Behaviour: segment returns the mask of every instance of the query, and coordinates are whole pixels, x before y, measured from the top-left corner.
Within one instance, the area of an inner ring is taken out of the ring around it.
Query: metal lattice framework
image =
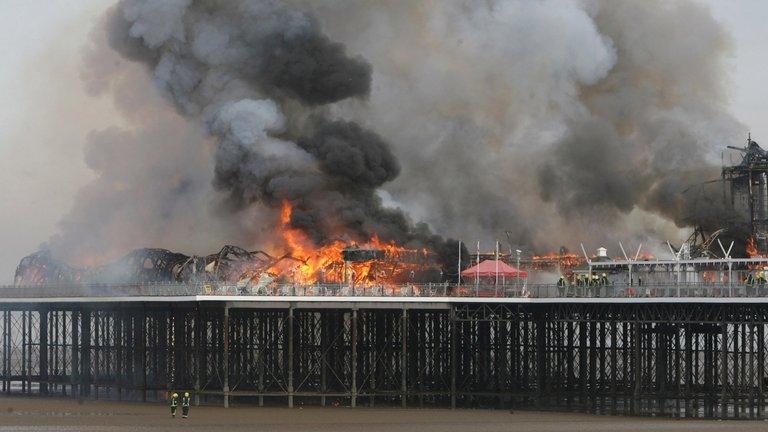
[[[14,393],[160,401],[168,390],[191,390],[199,403],[306,404],[340,404],[373,406],[526,407],[595,413],[684,417],[765,418],[768,304],[691,303],[599,303],[577,302],[527,303],[451,303],[426,305],[414,303],[318,304],[294,302],[253,305],[240,302],[146,302],[67,303],[0,303],[0,391]]]

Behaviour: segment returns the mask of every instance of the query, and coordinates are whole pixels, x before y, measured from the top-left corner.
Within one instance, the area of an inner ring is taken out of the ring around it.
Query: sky
[[[78,79],[81,50],[99,17],[113,0],[80,0],[75,2],[60,0],[0,0],[0,87],[0,165],[0,284],[11,283],[18,260],[36,249],[57,231],[57,223],[68,210],[78,189],[92,177],[83,161],[83,145],[88,132],[120,123],[109,101],[86,95]],[[768,70],[768,27],[763,24],[768,14],[768,3],[763,0],[699,0],[710,7],[716,19],[723,23],[733,38],[734,54],[730,62],[728,87],[731,113],[751,130],[753,140],[768,142],[768,87],[765,82]]]

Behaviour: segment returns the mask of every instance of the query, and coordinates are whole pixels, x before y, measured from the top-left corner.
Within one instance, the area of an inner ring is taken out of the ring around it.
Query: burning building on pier
[[[734,214],[729,228],[738,232],[748,232],[745,248],[748,256],[765,255],[768,251],[768,153],[757,142],[752,140],[750,136],[747,140],[747,145],[743,148],[729,146],[729,148],[741,152],[743,156],[741,162],[735,165],[723,168],[722,176],[725,183],[724,194],[727,204]]]
[[[84,283],[89,284],[132,284],[154,282],[179,283],[220,282],[234,284],[242,287],[265,286],[272,283],[378,285],[440,281],[445,275],[436,253],[425,248],[410,248],[398,245],[394,241],[384,242],[374,235],[365,243],[336,240],[318,246],[303,230],[291,226],[292,207],[286,200],[281,211],[281,224],[277,230],[288,250],[280,253],[270,253],[261,250],[249,251],[233,245],[224,246],[218,253],[202,256],[192,256],[157,248],[146,248],[134,250],[118,260],[107,264],[85,268],[77,268],[54,258],[49,251],[39,251],[22,259],[16,270],[14,282],[17,286]]]
[[[303,257],[289,254],[275,256],[263,251],[248,251],[236,246],[226,245],[217,253],[204,256],[191,256],[163,249],[150,248],[134,250],[118,260],[104,265],[87,268],[73,267],[52,257],[49,251],[40,251],[23,258],[17,268],[14,281],[17,286],[84,284],[198,283],[213,282],[236,285],[243,288],[268,285],[272,283],[327,284],[343,284],[360,286],[426,282],[440,280],[441,270],[431,253],[392,247],[358,246],[325,248],[310,256]]]

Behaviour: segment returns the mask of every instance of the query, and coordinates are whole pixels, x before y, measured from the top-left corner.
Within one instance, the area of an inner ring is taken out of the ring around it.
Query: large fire
[[[746,253],[747,257],[751,258],[756,257],[760,257],[760,255],[758,251],[756,241],[754,236],[749,236],[747,239],[745,247],[746,249]]]
[[[403,282],[414,278],[419,263],[427,263],[430,253],[426,250],[407,249],[392,242],[383,242],[375,235],[362,244],[351,245],[340,240],[321,246],[316,246],[308,236],[301,230],[291,226],[292,206],[289,201],[283,201],[281,211],[281,226],[280,233],[293,260],[283,260],[274,266],[275,273],[286,275],[294,282],[303,284],[348,282],[357,285],[385,284],[396,281]],[[360,250],[383,251],[384,259],[372,259],[345,261],[344,256],[345,251],[349,251],[350,246]]]
[[[554,252],[550,252],[540,255],[533,255],[531,258],[531,264],[533,268],[540,270],[545,270],[559,267],[562,271],[572,269],[581,265],[586,264],[587,260],[583,255],[569,252],[562,253]],[[639,261],[649,261],[657,259],[652,253],[640,253],[635,260]],[[624,257],[614,257],[611,259],[618,261],[623,261]],[[599,258],[593,255],[590,259],[594,260]],[[630,258],[635,259],[635,257]]]
[[[540,269],[544,269],[557,266],[559,265],[562,268],[574,268],[586,262],[583,256],[573,253],[563,253],[551,252],[540,255],[534,255],[532,258],[532,264],[534,268]]]

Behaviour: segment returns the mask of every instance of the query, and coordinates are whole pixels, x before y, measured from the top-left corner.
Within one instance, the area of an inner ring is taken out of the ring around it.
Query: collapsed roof
[[[54,258],[49,251],[40,251],[23,258],[17,267],[14,280],[14,285],[33,285],[79,283],[94,284],[164,282],[189,282],[222,281],[238,282],[258,276],[283,259],[292,259],[288,257],[274,257],[262,251],[248,251],[236,246],[226,245],[217,253],[205,256],[190,256],[164,249],[148,248],[134,250],[115,262],[91,268],[76,268]]]

